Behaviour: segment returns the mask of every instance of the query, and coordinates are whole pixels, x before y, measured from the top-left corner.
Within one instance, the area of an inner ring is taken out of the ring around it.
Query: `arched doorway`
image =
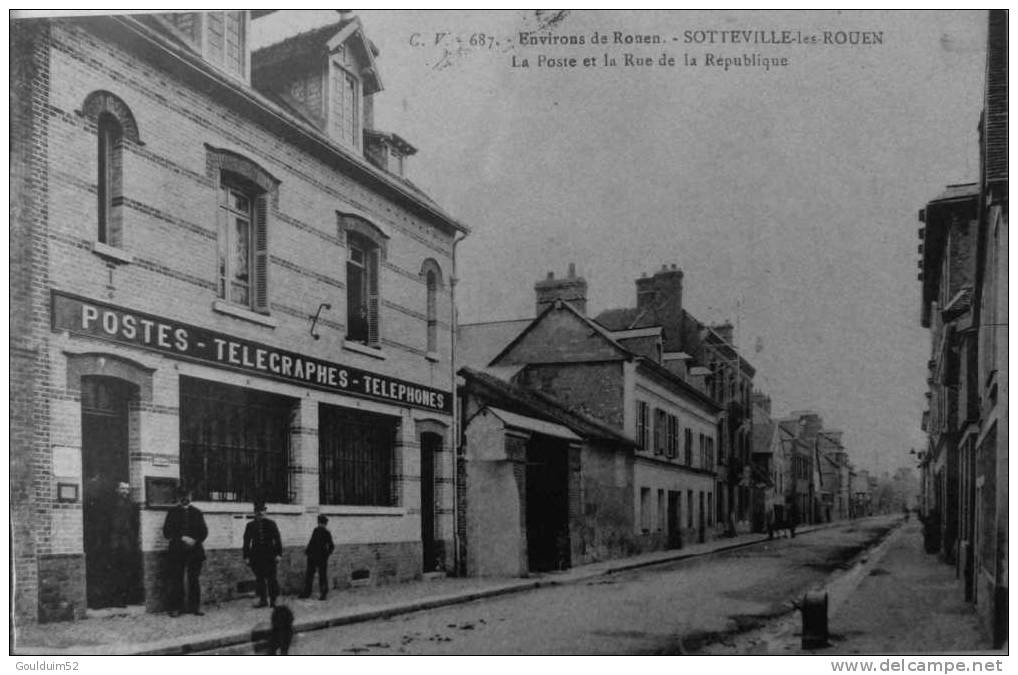
[[[81,380],[83,511],[83,532],[86,573],[86,595],[88,608],[93,609],[139,603],[143,596],[140,569],[141,561],[137,522],[138,513],[129,499],[117,495],[118,483],[129,483],[130,402],[138,399],[138,388],[131,383],[116,378],[103,376],[83,376]]]

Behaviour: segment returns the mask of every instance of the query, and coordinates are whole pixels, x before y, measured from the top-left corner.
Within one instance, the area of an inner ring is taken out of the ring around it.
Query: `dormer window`
[[[342,143],[354,147],[360,147],[361,124],[360,117],[360,80],[345,67],[344,63],[340,60],[344,52],[340,52],[331,59],[329,86],[329,101],[328,122],[330,135]]]
[[[174,29],[174,33],[203,57],[206,61],[235,76],[247,80],[249,63],[247,38],[248,28],[247,10],[220,10],[218,11],[174,13],[161,15],[163,19]]]

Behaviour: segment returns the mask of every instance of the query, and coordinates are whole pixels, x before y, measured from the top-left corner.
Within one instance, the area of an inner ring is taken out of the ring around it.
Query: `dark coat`
[[[202,545],[208,534],[208,530],[202,512],[191,504],[185,507],[178,505],[169,511],[164,522],[163,534],[169,541],[169,552],[171,556],[180,561],[189,560],[205,560],[205,553]],[[188,535],[195,540],[195,544],[188,548],[180,538]]]
[[[323,560],[328,558],[335,549],[334,543],[330,532],[325,526],[319,525],[314,530],[305,551],[307,557],[313,560]]]
[[[243,558],[247,560],[274,558],[282,555],[282,547],[280,534],[277,525],[271,520],[263,517],[260,521],[256,519],[248,522],[243,537]]]

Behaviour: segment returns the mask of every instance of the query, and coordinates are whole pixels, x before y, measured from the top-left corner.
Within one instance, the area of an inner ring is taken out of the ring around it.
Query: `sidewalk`
[[[936,556],[924,553],[922,545],[921,525],[913,518],[898,531],[882,556],[875,556],[862,580],[832,613],[829,622],[832,647],[815,653],[828,654],[928,654],[990,652],[993,646],[979,629],[974,605],[964,601],[961,581],[955,578],[954,567],[938,561]]]
[[[122,612],[77,621],[30,625],[12,630],[13,654],[65,655],[156,654],[186,654],[255,641],[268,629],[269,613],[266,609],[255,609],[251,597],[203,607],[204,616],[185,615],[174,619],[164,613]],[[288,605],[295,614],[295,630],[301,632],[371,620],[547,586],[577,583],[599,576],[750,545],[767,539],[765,534],[745,534],[736,537],[687,546],[679,550],[658,551],[621,559],[600,562],[528,578],[447,578],[333,591],[327,601],[303,600],[288,596],[281,597],[280,602]],[[804,533],[829,525],[802,526],[796,531]]]

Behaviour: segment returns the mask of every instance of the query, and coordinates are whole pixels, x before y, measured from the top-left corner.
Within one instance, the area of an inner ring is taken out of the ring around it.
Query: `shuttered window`
[[[329,82],[330,91],[329,96],[330,105],[329,110],[330,134],[343,143],[355,147],[360,147],[360,99],[359,94],[360,84],[358,79],[351,73],[337,60],[333,60]]]
[[[264,313],[268,311],[268,277],[267,206],[266,196],[258,192],[249,184],[226,172],[222,172],[219,190],[218,229],[218,296],[232,303]]]
[[[653,442],[654,454],[663,454],[665,449],[666,419],[666,414],[663,410],[655,408],[654,415]]]
[[[644,451],[648,449],[648,440],[649,408],[647,403],[642,401],[636,401],[636,438],[639,449]]]
[[[394,479],[395,444],[398,427],[397,418],[319,404],[319,475],[320,503],[334,505],[396,506]]]

